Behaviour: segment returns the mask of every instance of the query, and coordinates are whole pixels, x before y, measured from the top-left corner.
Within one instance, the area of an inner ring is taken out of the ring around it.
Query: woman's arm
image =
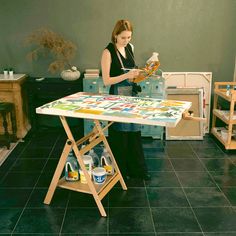
[[[110,77],[110,72],[111,60],[111,55],[109,51],[110,50],[105,49],[103,52],[101,60],[101,65],[103,81],[105,86],[106,86],[118,83],[124,80],[128,79],[132,79],[136,77],[139,73],[139,71],[134,69],[135,70],[132,70],[127,73],[114,77]]]

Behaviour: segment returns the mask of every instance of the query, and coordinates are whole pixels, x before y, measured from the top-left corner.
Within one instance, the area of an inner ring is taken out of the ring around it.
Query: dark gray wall
[[[49,58],[31,62],[27,61],[25,56],[31,47],[24,45],[24,40],[28,34],[41,27],[48,27],[74,42],[79,47],[74,63],[82,72],[86,68],[100,68],[100,57],[103,49],[110,40],[111,33],[115,23],[119,19],[126,18],[132,21],[134,27],[134,31],[132,43],[134,44],[137,63],[142,66],[154,50],[160,53],[161,69],[165,71],[213,71],[214,81],[231,81],[233,77],[236,46],[236,0],[0,0],[0,68],[13,67],[18,73],[26,73],[33,76],[50,76],[54,77],[59,75],[50,75],[47,71]]]

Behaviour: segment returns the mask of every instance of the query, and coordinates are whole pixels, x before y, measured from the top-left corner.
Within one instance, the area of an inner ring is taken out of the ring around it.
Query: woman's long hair
[[[111,40],[113,43],[114,45],[116,42],[116,36],[120,34],[123,31],[129,31],[133,32],[133,28],[131,23],[129,22],[131,21],[125,20],[121,20],[117,21],[117,22],[114,28],[112,33]]]

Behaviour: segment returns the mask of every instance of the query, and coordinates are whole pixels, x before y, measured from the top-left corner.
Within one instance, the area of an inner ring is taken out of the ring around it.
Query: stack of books
[[[85,71],[84,78],[98,78],[99,76],[99,69],[86,69]]]

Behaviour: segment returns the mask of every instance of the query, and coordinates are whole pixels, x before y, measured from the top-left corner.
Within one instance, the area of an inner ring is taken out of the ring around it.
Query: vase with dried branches
[[[77,48],[75,44],[68,40],[66,40],[60,35],[56,33],[49,29],[43,28],[37,30],[31,34],[26,38],[26,44],[32,44],[36,46],[32,51],[27,54],[27,58],[30,60],[37,60],[40,54],[44,56],[48,56],[48,53],[52,54],[55,59],[49,64],[48,71],[52,73],[56,73],[57,71],[61,71],[61,77],[66,80],[74,80],[80,78],[80,73],[77,69],[76,66],[72,66],[71,62],[75,55]]]

